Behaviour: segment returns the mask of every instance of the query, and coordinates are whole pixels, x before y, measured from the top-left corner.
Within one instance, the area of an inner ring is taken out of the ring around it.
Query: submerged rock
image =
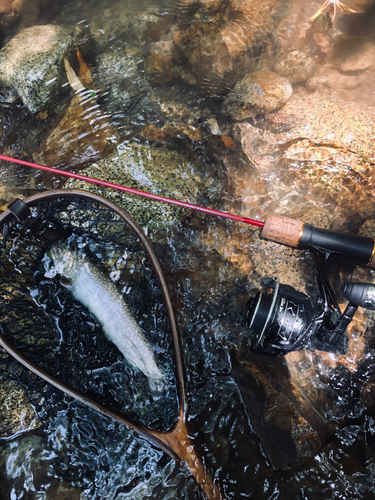
[[[219,195],[221,188],[221,181],[205,175],[205,166],[196,157],[186,157],[177,152],[144,145],[133,142],[120,145],[115,153],[83,170],[82,174],[159,195],[196,204],[200,204],[204,198],[209,203],[213,203]],[[97,186],[79,181],[69,180],[63,187],[83,189],[98,193],[117,203],[134,218],[137,223],[148,228],[161,230],[172,227],[181,219],[187,216],[189,211],[181,207],[118,191]]]
[[[273,67],[274,71],[281,76],[286,77],[291,84],[303,82],[312,77],[315,71],[315,62],[310,56],[298,50],[294,50],[278,57]]]
[[[143,66],[143,61],[138,53],[123,49],[121,45],[115,45],[115,50],[101,54],[96,59],[96,68],[93,75],[95,86],[104,92],[104,102],[109,112],[114,116],[126,114],[136,103],[150,91],[150,86],[145,76]]]
[[[1,84],[14,90],[32,113],[36,113],[49,106],[57,100],[67,80],[64,68],[64,57],[71,58],[74,50],[74,44],[80,30],[75,26],[63,26],[45,25],[43,26],[34,26],[23,30],[13,37],[0,52],[0,80]]]
[[[334,427],[330,421],[324,417],[324,412],[333,406],[327,396],[321,395],[321,401],[310,401],[297,387],[290,383],[290,377],[284,358],[253,354],[244,349],[232,352],[231,356],[233,375],[239,388],[251,426],[259,438],[263,450],[273,469],[285,469],[299,465],[315,455],[324,443],[333,435]],[[320,412],[315,408],[320,406]]]
[[[233,119],[241,121],[259,114],[264,114],[273,112],[279,110],[290,98],[293,92],[292,87],[288,80],[270,71],[258,71],[248,75],[238,82],[223,103],[223,108],[224,112],[230,115]]]
[[[369,41],[364,41],[359,45],[355,45],[350,48],[346,49],[336,63],[336,68],[343,72],[354,72],[363,71],[369,69],[375,69],[375,44]]]
[[[85,56],[91,57],[106,51],[115,42],[122,39],[140,46],[145,40],[149,40],[165,32],[172,20],[162,9],[161,3],[159,8],[138,0],[127,0],[125,7],[123,0],[104,0],[95,3],[95,7],[85,9],[85,20],[86,30],[80,41],[80,46]],[[57,18],[58,24],[82,24],[82,4],[78,2],[63,2]]]
[[[191,23],[178,26],[175,35],[175,43],[188,60],[198,83],[210,93],[216,93],[226,88],[231,88],[242,75],[252,58],[246,58],[249,49],[253,49],[254,57],[258,56],[269,42],[267,36],[273,28],[272,16],[280,0],[269,0],[261,2],[254,0],[216,0],[202,3]]]
[[[117,128],[111,124],[111,118],[98,104],[91,91],[84,91],[76,94],[62,116],[56,127],[42,143],[38,151],[34,154],[34,158],[37,163],[48,165],[55,168],[82,168],[106,156],[115,148],[117,137]]]
[[[307,212],[314,207],[331,211],[332,215],[332,228],[345,231],[345,227],[358,227],[367,218],[374,215],[373,195],[372,191],[375,180],[372,163],[375,155],[374,143],[375,137],[375,114],[372,109],[355,103],[349,103],[333,96],[316,94],[295,94],[283,108],[283,113],[293,117],[292,125],[288,131],[280,133],[259,130],[248,123],[237,123],[234,128],[241,137],[242,147],[250,163],[256,169],[250,174],[257,177],[257,184],[248,181],[244,187],[237,175],[233,175],[233,182],[239,186],[238,196],[243,202],[243,215],[252,216],[255,212],[261,219],[266,211],[274,211],[292,216],[296,212]]]
[[[24,391],[16,382],[8,381],[2,379],[0,386],[0,438],[8,438],[19,432],[23,432],[34,429],[40,425],[40,422],[36,416],[34,410],[28,400]]]
[[[7,29],[12,28],[21,22],[27,26],[32,26],[40,20],[41,15],[45,14],[49,17],[57,5],[58,0],[2,0],[0,4],[0,26]]]

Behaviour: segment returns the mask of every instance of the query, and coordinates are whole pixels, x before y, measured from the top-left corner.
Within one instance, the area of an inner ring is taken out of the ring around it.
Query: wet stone
[[[345,56],[341,57],[337,65],[337,69],[344,72],[351,72],[362,71],[375,68],[375,44],[369,41],[365,41],[358,46],[354,46],[349,52],[346,51],[344,52]]]
[[[223,104],[223,111],[234,119],[240,121],[261,114],[271,113],[280,109],[289,100],[292,95],[293,91],[292,87],[288,80],[270,71],[258,71],[248,75],[237,83],[226,99]]]
[[[279,0],[268,0],[260,2],[256,0],[232,0],[228,1],[220,0],[200,2],[192,23],[183,23],[177,27],[174,39],[176,45],[188,60],[199,85],[209,94],[216,94],[224,89],[232,87],[237,80],[243,76],[244,70],[254,59],[248,55],[262,53],[269,43],[268,35],[271,31],[273,26],[272,15],[279,4]]]
[[[276,62],[273,67],[273,69],[277,74],[286,78],[292,84],[303,82],[312,77],[315,71],[315,62],[311,57],[304,53],[297,50],[294,50],[281,56],[278,56]]]
[[[0,81],[4,86],[12,88],[22,100],[31,113],[36,113],[56,102],[67,80],[64,68],[64,57],[71,58],[74,51],[74,44],[80,30],[74,26],[61,26],[45,25],[43,26],[34,26],[23,30],[13,37],[0,52]]]
[[[256,231],[250,239],[249,246],[249,252],[251,260],[253,264],[253,271],[249,277],[250,281],[259,283],[262,278],[266,276],[279,277],[282,283],[288,284],[301,291],[305,291],[305,287],[309,280],[312,268],[317,265],[313,255],[306,255],[305,251],[294,249],[269,241],[262,239],[260,231]]]
[[[365,219],[374,215],[372,187],[375,181],[372,163],[374,157],[375,115],[371,108],[342,100],[332,95],[315,93],[313,94],[295,94],[284,107],[282,113],[293,117],[292,125],[287,131],[277,133],[261,130],[245,122],[236,124],[236,129],[240,130],[242,147],[250,162],[257,170],[257,175],[267,179],[267,194],[262,194],[261,201],[251,182],[245,183],[237,194],[244,203],[243,215],[252,216],[257,209],[257,217],[262,218],[267,211],[277,212],[288,216],[297,211],[307,211],[313,207],[330,210],[333,215],[331,229],[341,231],[355,231]],[[233,179],[240,186],[239,180]]]
[[[34,429],[40,425],[40,423],[36,416],[32,407],[28,401],[24,392],[16,382],[8,381],[2,379],[0,382],[0,437],[3,438],[9,437],[19,432]]]
[[[123,0],[105,0],[98,2],[93,2],[95,6],[85,9],[85,23],[82,23],[82,2],[60,2],[60,8],[55,22],[59,24],[68,24],[85,25],[79,41],[79,45],[83,55],[88,57],[92,60],[95,56],[107,51],[120,40],[124,40],[128,43],[139,46],[156,36],[165,32],[169,28],[170,17],[158,11],[162,8],[159,2],[159,8],[154,5],[150,6],[147,2],[136,0],[127,0],[125,9]]]
[[[124,114],[150,91],[150,86],[144,74],[143,61],[139,54],[135,52],[123,50],[121,44],[116,44],[113,50],[99,55],[96,60],[96,68],[94,74],[94,83],[96,87],[105,91],[104,102],[108,111],[115,116]]]
[[[55,168],[83,168],[104,157],[114,150],[117,137],[117,129],[111,123],[110,118],[97,102],[90,91],[84,91],[75,95],[68,107],[63,113],[59,122],[56,127],[43,141],[39,149],[34,155],[34,159],[37,163],[48,165]],[[49,176],[45,174],[43,179],[47,180]]]
[[[169,54],[161,53],[156,53],[149,55],[145,62],[146,72],[150,80],[157,84],[170,82],[174,79],[174,75],[173,70],[175,66],[173,60]]]
[[[0,3],[0,25],[6,29],[13,28],[21,22],[27,26],[31,26],[37,23],[40,19],[42,12],[48,9],[50,13],[51,8],[55,7],[56,3],[56,0],[2,0]]]
[[[333,430],[329,424],[324,418],[324,406],[317,411],[316,402],[311,402],[303,393],[290,383],[290,376],[284,358],[251,353],[247,348],[243,347],[231,353],[232,372],[242,397],[250,424],[259,438],[263,450],[273,469],[285,469],[302,464],[315,455],[327,438],[333,435]],[[327,406],[328,398],[322,402]]]
[[[204,164],[194,157],[186,157],[175,151],[165,150],[155,147],[151,147],[133,142],[120,145],[115,153],[83,170],[82,174],[129,187],[172,198],[196,204],[201,204],[204,198],[209,204],[214,202],[220,194],[221,188],[221,181],[204,174],[205,168]],[[122,192],[85,183],[80,181],[70,180],[63,186],[67,188],[84,189],[101,194],[119,205],[133,217],[138,224],[153,229],[163,229],[170,228],[189,214],[188,210],[177,206]]]

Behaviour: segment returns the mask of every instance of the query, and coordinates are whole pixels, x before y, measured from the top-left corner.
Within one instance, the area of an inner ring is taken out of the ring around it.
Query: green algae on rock
[[[81,171],[82,174],[129,187],[195,204],[206,203],[214,203],[221,190],[221,181],[205,175],[203,162],[194,157],[187,157],[175,151],[153,147],[133,142],[119,145],[116,152],[102,160]],[[175,225],[179,221],[188,215],[189,211],[184,208],[115,190],[75,180],[70,180],[65,183],[64,188],[84,189],[100,194],[116,203],[131,215],[138,224],[153,229],[165,229]]]

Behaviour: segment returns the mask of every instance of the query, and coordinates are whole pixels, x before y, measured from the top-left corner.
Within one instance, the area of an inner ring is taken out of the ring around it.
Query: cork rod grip
[[[375,241],[373,238],[356,235],[356,236],[316,227],[304,222],[275,214],[269,214],[267,218],[262,231],[262,237],[285,245],[300,249],[318,249],[330,254],[339,254],[347,256],[356,262],[357,264],[375,267]]]
[[[302,235],[304,226],[304,222],[275,214],[269,214],[265,222],[262,232],[262,237],[291,247],[297,247]]]

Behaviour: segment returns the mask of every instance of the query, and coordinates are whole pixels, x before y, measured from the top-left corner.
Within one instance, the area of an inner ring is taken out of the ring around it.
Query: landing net
[[[178,414],[177,397],[169,320],[158,276],[139,236],[122,217],[100,203],[77,197],[59,197],[55,199],[37,202],[28,217],[22,221],[13,220],[4,224],[3,237],[0,243],[0,328],[2,333],[24,355],[60,380],[114,411],[149,427],[165,430],[173,426]],[[72,238],[78,247],[83,250],[89,259],[103,274],[114,282],[118,291],[122,295],[135,319],[141,325],[157,363],[166,374],[169,382],[162,398],[153,398],[146,376],[128,363],[118,349],[103,334],[102,327],[94,315],[73,297],[69,289],[62,285],[58,275],[53,279],[46,277],[46,256],[52,244]],[[39,418],[44,422],[51,414],[68,408],[71,398],[27,370],[0,347],[0,381],[14,381],[23,389]]]

